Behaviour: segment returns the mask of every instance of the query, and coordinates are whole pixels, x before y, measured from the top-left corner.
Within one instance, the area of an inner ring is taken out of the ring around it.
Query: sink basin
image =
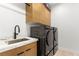
[[[16,39],[8,41],[7,42],[8,44],[12,44],[20,42],[29,40],[30,39],[23,38],[21,39]]]

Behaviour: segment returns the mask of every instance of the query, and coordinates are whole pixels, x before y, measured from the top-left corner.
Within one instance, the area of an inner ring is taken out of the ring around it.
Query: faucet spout
[[[14,39],[16,39],[16,36],[20,33],[20,29],[19,25],[16,25],[14,29]],[[18,29],[18,32],[15,31]]]

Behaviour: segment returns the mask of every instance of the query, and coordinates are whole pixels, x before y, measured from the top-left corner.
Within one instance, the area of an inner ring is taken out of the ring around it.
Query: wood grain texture
[[[34,23],[32,24],[38,23],[46,25],[50,25],[51,23],[50,24],[51,20],[51,12],[49,12],[45,6],[41,3],[31,3],[30,6],[27,6],[26,4],[26,13],[27,11],[28,15],[26,15],[26,18],[29,23]]]
[[[37,55],[37,43],[35,42],[27,45],[24,45],[24,46],[18,47],[19,48],[12,49],[4,52],[6,52],[0,53],[0,56],[17,56],[18,54],[22,52],[25,52],[19,55],[19,56],[34,56]],[[28,49],[30,49],[29,51]],[[27,50],[28,50],[28,51]]]

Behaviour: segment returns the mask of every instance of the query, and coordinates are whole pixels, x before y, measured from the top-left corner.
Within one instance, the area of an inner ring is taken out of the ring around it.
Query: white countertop
[[[13,44],[9,44],[9,45],[3,41],[6,41],[4,40],[0,40],[0,53],[3,52],[7,51],[8,50],[12,49],[25,45],[38,41],[38,39],[29,37],[23,37],[24,38],[30,39],[29,40],[16,43]],[[15,40],[16,40],[16,39],[15,38]],[[22,37],[21,37],[21,38],[22,38]]]

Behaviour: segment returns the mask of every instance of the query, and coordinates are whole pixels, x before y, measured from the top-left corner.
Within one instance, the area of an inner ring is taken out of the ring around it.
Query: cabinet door
[[[38,4],[38,8],[36,7],[37,9],[36,8],[37,12],[36,14],[35,12],[32,14],[36,15],[35,20],[36,22],[47,25],[50,25],[50,16],[51,16],[49,11],[47,9],[43,4]],[[35,5],[34,6],[37,6],[37,4]],[[37,18],[36,19],[36,17],[37,17]]]
[[[40,22],[41,24],[50,25],[50,13],[47,9],[42,3],[41,6],[42,11],[40,13]]]
[[[26,6],[26,11],[27,13],[26,18],[28,22],[33,23],[39,23],[47,25],[50,25],[50,13],[45,6],[41,3],[32,3],[28,5],[30,5],[31,6]]]
[[[25,56],[37,56],[37,47],[32,47],[34,48],[30,48],[25,51]]]
[[[25,56],[36,56],[37,54],[37,42],[36,44],[35,42],[25,47],[26,49],[24,53],[25,53]]]
[[[0,53],[0,56],[16,56],[15,52],[12,50],[11,51],[7,51],[7,52]]]
[[[29,23],[32,19],[32,3],[27,3],[26,6],[26,18]],[[28,5],[27,6],[27,4],[28,4]]]
[[[24,49],[23,50],[23,46],[21,47],[15,48],[4,52],[0,53],[0,56],[18,56],[23,53]]]
[[[40,21],[40,17],[41,11],[40,13],[41,9],[41,4],[40,3],[36,3],[32,4],[33,6],[32,5],[33,9],[32,12],[33,10],[33,19],[34,23],[39,23]]]

